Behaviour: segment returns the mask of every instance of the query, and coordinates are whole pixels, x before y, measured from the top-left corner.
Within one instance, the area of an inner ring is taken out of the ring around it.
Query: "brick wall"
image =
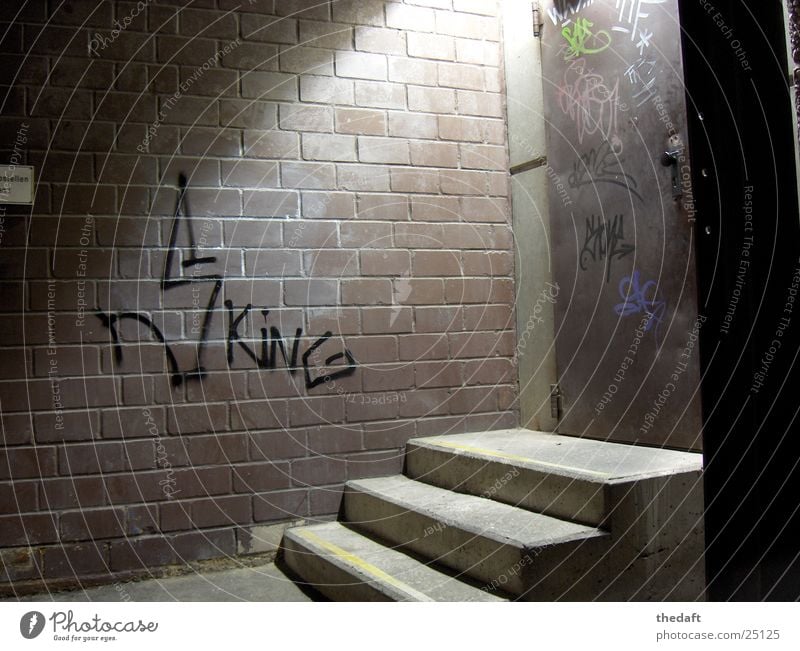
[[[0,582],[116,575],[154,566],[253,551],[263,524],[335,514],[345,480],[400,472],[404,443],[412,437],[516,424],[513,313],[514,288],[498,19],[489,0],[335,0],[210,0],[178,1],[6,0],[0,26],[2,164],[34,165],[37,181],[34,207],[0,206],[1,402],[4,444],[0,454]]]

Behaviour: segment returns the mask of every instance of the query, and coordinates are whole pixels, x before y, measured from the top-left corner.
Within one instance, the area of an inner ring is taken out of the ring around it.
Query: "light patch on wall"
[[[20,166],[10,165],[8,166],[0,166],[0,204],[33,205],[34,172],[34,168],[29,166]]]

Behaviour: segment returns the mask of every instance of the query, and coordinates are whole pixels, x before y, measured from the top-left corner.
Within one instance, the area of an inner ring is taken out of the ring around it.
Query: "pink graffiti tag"
[[[585,136],[599,133],[605,140],[614,141],[617,128],[618,111],[626,109],[619,101],[619,79],[611,86],[606,84],[603,76],[586,69],[585,59],[581,58],[572,62],[565,71],[563,83],[558,92],[559,105],[562,111],[574,121],[578,131],[578,142],[582,143]]]

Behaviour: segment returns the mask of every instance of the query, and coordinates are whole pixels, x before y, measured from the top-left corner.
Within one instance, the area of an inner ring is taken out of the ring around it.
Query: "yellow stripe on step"
[[[482,455],[540,465],[571,471],[588,474],[604,478],[608,478],[614,476],[610,473],[605,473],[591,470],[552,463],[497,451],[455,443],[444,441],[431,442],[426,440],[425,444],[436,446],[477,453]]]
[[[390,584],[405,593],[416,601],[421,601],[430,602],[434,600],[403,582],[393,577],[382,570],[361,558],[325,540],[309,530],[303,530],[296,533],[307,540],[320,546],[330,552],[335,556],[357,567],[362,571],[380,580]]]

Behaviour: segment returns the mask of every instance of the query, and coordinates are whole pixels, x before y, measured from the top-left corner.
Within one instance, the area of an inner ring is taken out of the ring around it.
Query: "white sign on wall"
[[[34,194],[34,168],[30,166],[15,166],[0,166],[0,204],[13,204],[32,205]]]

